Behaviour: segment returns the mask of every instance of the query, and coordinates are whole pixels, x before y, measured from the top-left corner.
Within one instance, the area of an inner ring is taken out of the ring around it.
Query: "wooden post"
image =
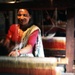
[[[66,35],[66,56],[68,59],[69,60],[67,65],[66,68],[66,72],[71,72],[72,73],[73,72],[73,68],[74,56],[74,13],[75,15],[74,11],[73,11],[70,9],[68,9],[68,18],[67,22]]]

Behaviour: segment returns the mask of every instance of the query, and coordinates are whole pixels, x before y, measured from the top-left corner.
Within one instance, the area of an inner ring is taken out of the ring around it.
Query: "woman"
[[[8,31],[8,33],[6,37],[6,39],[4,45],[8,48],[8,52],[9,52],[8,56],[15,56],[13,57],[20,56],[29,56],[33,57],[33,49],[36,43],[38,35],[40,31],[40,30],[37,26],[33,25],[30,24],[31,16],[28,11],[27,9],[20,9],[19,8],[17,17],[18,21],[18,24],[15,24],[11,25]],[[13,47],[12,45],[13,43]],[[42,52],[43,54],[43,51]]]

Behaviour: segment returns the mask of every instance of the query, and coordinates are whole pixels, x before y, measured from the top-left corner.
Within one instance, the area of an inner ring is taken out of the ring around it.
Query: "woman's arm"
[[[9,56],[20,56],[18,55],[23,54],[32,53],[32,52],[34,45],[36,42],[38,34],[38,30],[37,30],[33,32],[30,36],[27,43],[27,46],[23,48],[20,50],[10,52]]]

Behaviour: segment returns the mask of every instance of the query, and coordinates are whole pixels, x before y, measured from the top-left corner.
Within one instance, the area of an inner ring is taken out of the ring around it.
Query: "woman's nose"
[[[24,19],[24,16],[22,15],[19,17],[22,19]]]

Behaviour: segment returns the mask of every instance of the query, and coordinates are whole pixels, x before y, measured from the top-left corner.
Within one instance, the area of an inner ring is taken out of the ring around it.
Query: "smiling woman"
[[[21,56],[30,56],[28,57],[32,56],[31,57],[37,56],[40,57],[44,57],[43,46],[42,45],[41,32],[40,28],[32,23],[30,19],[31,19],[31,15],[30,15],[28,10],[26,9],[19,9],[17,13],[19,15],[16,16],[18,20],[18,24],[13,24],[9,27],[8,34],[7,32],[6,37],[4,41],[4,45],[8,50],[8,56],[14,56],[12,57]],[[39,46],[37,50],[36,47],[37,49],[36,45],[39,43],[37,42],[40,42],[38,46]],[[35,55],[35,52],[37,52],[37,55]],[[40,51],[40,48],[42,50]],[[39,50],[39,51],[35,51],[38,50]],[[42,52],[43,53],[39,53],[41,52]]]

